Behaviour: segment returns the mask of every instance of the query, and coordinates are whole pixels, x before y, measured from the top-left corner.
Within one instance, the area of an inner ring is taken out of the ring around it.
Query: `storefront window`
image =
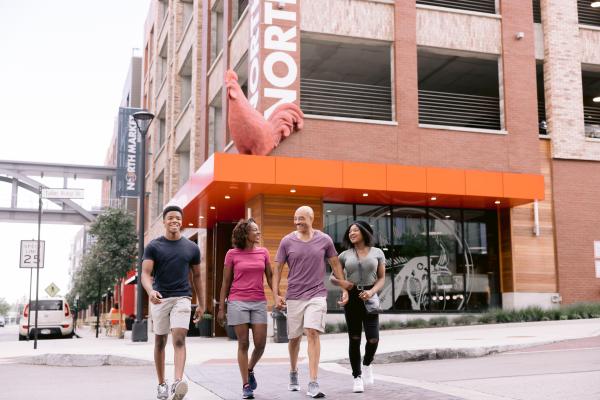
[[[332,239],[339,255],[344,249],[342,244],[345,231],[349,225],[354,219],[353,205],[349,204],[340,204],[326,203],[324,206],[324,230]],[[341,297],[341,292],[340,288],[332,284],[329,278],[332,271],[330,266],[327,264],[327,273],[325,277],[325,285],[328,290],[327,302],[329,311],[341,311],[342,309],[337,303]]]
[[[499,262],[496,212],[492,211],[433,208],[377,206],[325,203],[324,229],[333,239],[338,253],[342,251],[343,234],[353,220],[363,220],[369,223],[374,231],[376,246],[381,248],[386,256],[386,283],[380,294],[383,310],[388,311],[429,311],[433,312],[462,311],[482,311],[492,307],[500,307]],[[328,304],[330,311],[341,310],[337,303],[340,296],[340,289],[330,284],[327,276],[326,283],[329,291]]]
[[[386,260],[386,284],[381,292],[382,305],[382,309],[387,310],[391,309],[393,300],[392,267],[392,261],[393,257],[392,248],[391,221],[391,210],[389,206],[356,205],[356,219],[369,223],[374,233],[374,246],[378,247],[383,250]]]
[[[393,209],[393,255],[390,272],[386,278],[391,275],[393,279],[386,279],[386,284],[381,294],[385,309],[393,309],[419,311],[427,309],[429,288],[427,253],[427,228],[426,210],[412,207],[398,207]],[[393,297],[389,296],[393,292]]]
[[[465,286],[470,277],[470,270],[473,264],[465,256],[462,239],[461,211],[454,209],[433,209],[429,209],[429,237],[428,242],[430,265],[430,310],[460,310],[464,308],[465,300]]]
[[[465,249],[470,255],[472,262],[472,276],[467,287],[467,309],[475,311],[484,310],[488,308],[497,308],[501,307],[499,280],[498,273],[499,257],[497,235],[497,219],[495,212],[480,210],[465,210],[463,214],[464,222]]]

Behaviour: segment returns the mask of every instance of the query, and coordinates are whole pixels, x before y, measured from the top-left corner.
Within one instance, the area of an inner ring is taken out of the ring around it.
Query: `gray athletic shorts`
[[[267,301],[231,301],[227,303],[227,324],[230,326],[245,324],[267,324]]]

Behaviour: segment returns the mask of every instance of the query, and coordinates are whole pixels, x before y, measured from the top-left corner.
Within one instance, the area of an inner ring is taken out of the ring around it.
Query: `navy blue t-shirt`
[[[159,292],[163,298],[174,297],[187,296],[191,297],[192,293],[189,278],[190,267],[200,263],[200,251],[198,245],[188,239],[183,237],[178,240],[169,240],[162,236],[153,240],[145,247],[143,260],[154,260],[153,272],[154,276],[153,289]]]

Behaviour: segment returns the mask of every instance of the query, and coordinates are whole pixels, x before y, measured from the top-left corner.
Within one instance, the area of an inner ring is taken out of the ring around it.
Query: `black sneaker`
[[[249,383],[250,387],[252,390],[256,390],[257,388],[257,381],[254,374],[254,371],[248,371],[248,385]]]

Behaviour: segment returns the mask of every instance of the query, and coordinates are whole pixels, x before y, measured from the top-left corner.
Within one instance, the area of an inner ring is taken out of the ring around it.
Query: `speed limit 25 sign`
[[[20,268],[36,268],[38,259],[38,242],[35,240],[21,240],[20,264]],[[40,253],[41,255],[39,264],[40,268],[44,268],[45,241],[40,241]]]

